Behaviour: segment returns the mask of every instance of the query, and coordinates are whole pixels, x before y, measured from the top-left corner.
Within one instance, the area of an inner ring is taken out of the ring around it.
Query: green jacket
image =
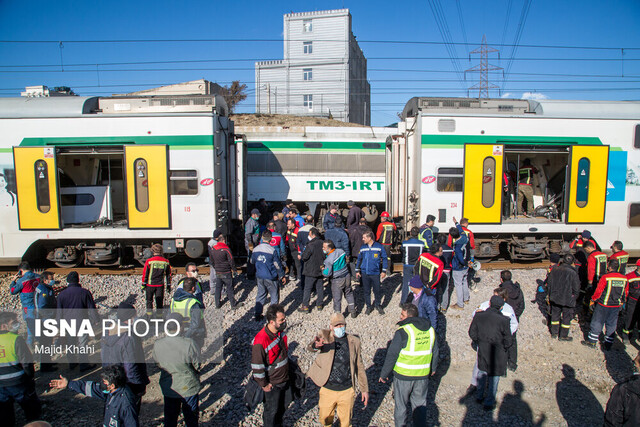
[[[200,352],[196,344],[192,339],[179,336],[171,337],[167,336],[158,340],[154,344],[153,355],[161,370],[161,374],[159,382],[163,395],[168,397],[177,398],[182,397],[186,398],[197,394],[203,388],[199,378],[200,362]]]

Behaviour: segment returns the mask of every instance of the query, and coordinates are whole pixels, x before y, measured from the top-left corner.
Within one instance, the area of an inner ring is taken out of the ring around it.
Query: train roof
[[[57,96],[53,97],[24,97],[0,98],[0,118],[39,118],[78,117],[95,112],[98,108],[98,97],[66,96]]]
[[[598,101],[576,100],[532,100],[493,98],[450,98],[414,97],[407,102],[402,114],[403,119],[421,114],[426,115],[487,116],[528,116],[556,118],[611,119],[627,119],[640,120],[640,101]]]

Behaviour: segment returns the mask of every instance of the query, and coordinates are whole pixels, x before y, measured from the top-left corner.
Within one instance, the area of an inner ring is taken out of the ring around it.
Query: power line
[[[524,28],[531,4],[531,0],[525,0],[524,2],[516,32],[509,60],[507,64],[503,84],[503,90],[505,86],[508,79],[512,64],[513,64],[513,60],[517,51],[518,47]]]
[[[501,41],[499,46],[504,46],[504,43],[507,32],[513,1],[514,0],[508,0],[508,4],[507,9],[505,21],[503,28],[502,34]]]
[[[263,39],[139,39],[81,40],[0,40],[0,43],[31,44],[54,44],[59,45],[60,41],[64,44],[103,43],[195,43],[211,42],[222,43],[224,42],[235,43],[274,42],[282,43],[283,39],[268,39]],[[531,44],[527,45],[519,45],[520,48],[572,49],[597,50],[605,50],[620,51],[621,49],[628,50],[640,50],[640,47],[622,46],[613,47],[593,46],[550,45],[538,45]],[[359,43],[396,44],[414,44],[445,45],[445,42],[431,41],[399,40],[358,40]],[[343,43],[348,40],[325,39],[317,41],[338,42]],[[475,45],[472,43],[452,42],[453,45]],[[501,44],[494,46],[509,47],[513,47],[513,44]],[[301,41],[308,41],[305,39],[289,39],[290,42]]]
[[[438,29],[445,44],[445,49],[446,49],[454,68],[457,72],[461,87],[464,87],[461,68],[457,59],[457,53],[453,44],[445,17],[440,4],[439,0],[427,0],[434,16]]]
[[[461,7],[460,0],[456,0],[456,5],[457,7],[460,24],[462,30],[465,47],[466,52],[468,57],[469,51],[467,38],[466,29],[464,23],[463,15]]]

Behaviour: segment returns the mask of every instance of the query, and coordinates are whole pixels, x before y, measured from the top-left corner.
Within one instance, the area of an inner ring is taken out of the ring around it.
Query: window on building
[[[310,42],[303,42],[303,53],[306,54],[311,54],[313,50],[312,46],[312,42],[308,41]]]
[[[309,94],[305,95],[303,95],[303,106],[308,108],[310,111],[313,110],[313,95]]]
[[[312,20],[308,19],[309,20],[303,20],[303,32],[312,32],[313,30]]]
[[[461,192],[463,187],[463,168],[447,167],[438,168],[437,181],[437,190],[444,192]]]
[[[311,68],[305,68],[307,69],[303,69],[303,80],[306,81],[311,81],[313,77]]]
[[[169,176],[169,187],[171,195],[194,195],[198,194],[198,185],[197,170],[171,170]]]

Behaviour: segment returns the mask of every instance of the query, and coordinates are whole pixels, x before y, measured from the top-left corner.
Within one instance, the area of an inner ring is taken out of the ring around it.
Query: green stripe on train
[[[423,134],[421,140],[422,146],[429,146],[435,148],[449,148],[462,146],[466,143],[491,144],[518,145],[518,144],[527,145],[537,144],[544,145],[603,145],[602,141],[596,137],[558,137],[520,136],[484,135],[429,135]]]

